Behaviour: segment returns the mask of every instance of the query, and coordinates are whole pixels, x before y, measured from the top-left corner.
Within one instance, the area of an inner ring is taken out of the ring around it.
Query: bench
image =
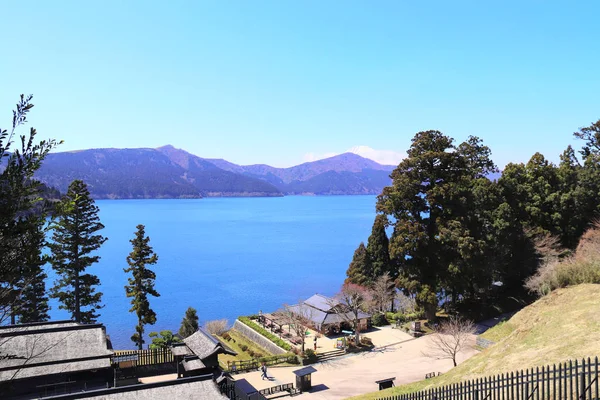
[[[430,372],[432,373],[428,373],[425,375],[425,379],[429,379],[435,377],[436,375],[436,373],[434,372]]]

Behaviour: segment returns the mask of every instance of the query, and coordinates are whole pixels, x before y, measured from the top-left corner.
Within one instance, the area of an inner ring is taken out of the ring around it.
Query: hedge
[[[238,320],[257,332],[263,336],[267,338],[280,347],[290,352],[293,347],[286,342],[270,332],[269,332],[255,323],[248,317],[239,317]]]

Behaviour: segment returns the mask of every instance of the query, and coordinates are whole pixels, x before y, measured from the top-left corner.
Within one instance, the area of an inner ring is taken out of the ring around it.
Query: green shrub
[[[221,335],[221,337],[225,340],[230,341],[231,339],[231,335],[230,337],[229,333],[226,332]]]
[[[248,350],[248,346],[245,344],[241,344],[240,347],[241,350],[245,352],[246,351]]]
[[[373,326],[380,326],[387,325],[388,323],[385,316],[383,314],[377,313],[378,314],[374,314],[371,318],[371,322]]]
[[[239,317],[238,320],[257,332],[263,336],[267,338],[277,345],[285,350],[290,351],[292,350],[292,346],[287,343],[275,335],[267,331],[263,328],[257,324],[251,321],[249,317]]]
[[[405,323],[407,321],[406,316],[405,314],[401,313],[396,313],[395,316],[395,320],[398,321],[400,322],[398,323]]]
[[[304,354],[304,358],[310,362],[316,362],[317,358],[316,354],[315,353],[312,349],[307,349]]]
[[[247,352],[250,356],[250,357],[254,357],[255,356],[255,352],[251,349],[248,349]]]
[[[385,313],[385,317],[389,322],[396,320],[396,314],[392,312],[387,312]]]

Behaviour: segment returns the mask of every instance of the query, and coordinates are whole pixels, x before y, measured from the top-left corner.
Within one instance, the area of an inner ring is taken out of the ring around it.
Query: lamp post
[[[259,315],[259,321],[263,326],[264,328],[264,322],[262,316],[262,310],[259,310],[258,317]]]

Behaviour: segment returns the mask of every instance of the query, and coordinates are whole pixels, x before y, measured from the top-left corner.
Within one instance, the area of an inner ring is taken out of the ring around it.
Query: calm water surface
[[[106,227],[101,233],[109,239],[98,252],[102,260],[89,271],[100,276],[104,305],[100,318],[117,349],[134,348],[130,340],[136,321],[124,292],[128,277],[123,271],[137,224],[143,224],[160,261],[154,267],[157,277],[156,286],[161,298],[151,298],[151,306],[159,317],[156,325],[147,327],[147,331],[167,329],[178,330],[187,306],[196,307],[201,322],[216,319],[227,318],[231,324],[238,315],[256,314],[259,310],[273,311],[286,303],[292,304],[315,293],[333,295],[344,280],[347,267],[358,244],[368,238],[375,215],[375,196],[346,196],[312,197],[291,196],[278,198],[215,198],[195,200],[98,200],[101,221]],[[67,314],[52,303],[52,319],[69,318]]]

